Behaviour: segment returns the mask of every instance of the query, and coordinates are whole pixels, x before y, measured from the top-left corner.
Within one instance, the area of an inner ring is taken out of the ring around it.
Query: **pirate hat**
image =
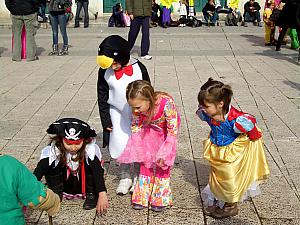
[[[123,66],[124,66],[129,62],[130,56],[130,50],[128,42],[125,39],[118,35],[111,35],[104,39],[100,45],[99,46],[98,50],[97,63],[102,69],[106,69],[110,67],[114,61],[118,62],[119,63]]]
[[[78,119],[74,118],[62,118],[52,123],[47,130],[48,135],[49,134],[53,134],[61,136],[65,139],[64,140],[68,141],[72,144],[73,143],[75,144],[80,142],[85,138],[96,137],[97,135],[94,129],[93,129],[86,123]]]

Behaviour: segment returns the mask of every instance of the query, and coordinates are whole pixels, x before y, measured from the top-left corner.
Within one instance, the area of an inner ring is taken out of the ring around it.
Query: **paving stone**
[[[159,213],[153,212],[149,212],[149,225],[160,224],[166,224],[164,225],[171,224],[190,224],[201,225],[205,224],[204,222],[202,210],[200,209],[175,209],[171,208]]]

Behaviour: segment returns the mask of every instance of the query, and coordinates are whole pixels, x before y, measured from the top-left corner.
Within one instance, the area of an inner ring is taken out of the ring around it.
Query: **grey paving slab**
[[[130,195],[118,196],[115,192],[119,179],[118,165],[110,157],[106,148],[101,150],[105,161],[106,179],[110,208],[106,217],[95,218],[95,210],[87,211],[82,210],[82,201],[64,201],[61,213],[54,219],[54,224],[95,224],[256,224],[264,225],[275,224],[299,224],[300,212],[299,154],[300,116],[299,108],[300,104],[300,67],[296,62],[296,52],[283,45],[280,53],[271,48],[264,46],[263,29],[256,27],[219,27],[151,29],[151,44],[150,53],[154,58],[149,61],[141,60],[147,67],[152,83],[156,89],[170,93],[174,98],[180,112],[182,120],[177,155],[172,173],[171,185],[174,197],[174,206],[162,213],[155,213],[150,210],[134,211],[130,205]],[[31,63],[22,62],[18,63],[11,61],[11,29],[0,28],[1,57],[0,63],[0,152],[13,155],[33,170],[39,160],[41,149],[47,145],[49,138],[45,131],[50,123],[59,118],[66,117],[77,117],[88,121],[98,132],[97,142],[101,147],[102,139],[101,126],[97,103],[96,88],[98,68],[96,62],[97,49],[102,40],[109,34],[118,34],[127,39],[128,28],[122,29],[108,28],[101,25],[85,29],[68,28],[70,47],[70,55],[65,57],[52,57],[46,56],[50,50],[52,38],[50,29],[40,29],[37,34],[37,40],[39,60]],[[270,179],[261,185],[262,195],[240,204],[238,216],[229,219],[215,220],[203,215],[200,193],[207,183],[210,169],[208,162],[203,158],[202,142],[209,135],[209,126],[198,119],[195,114],[198,105],[197,96],[200,87],[210,76],[232,85],[234,92],[233,104],[239,108],[255,115],[259,126],[263,130],[267,157],[271,171]],[[47,214],[29,211],[28,224],[48,224]],[[134,57],[139,58],[141,37],[139,36],[132,53]]]

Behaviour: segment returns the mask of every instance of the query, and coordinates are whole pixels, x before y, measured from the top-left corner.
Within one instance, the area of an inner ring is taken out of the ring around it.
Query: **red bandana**
[[[126,76],[131,76],[133,73],[133,69],[132,65],[128,65],[130,66],[123,67],[118,70],[116,70],[114,71],[116,79],[119,80],[123,75],[124,74],[128,75]]]
[[[72,145],[75,144],[75,145],[79,144],[83,141],[83,137],[82,139],[75,140],[71,140],[64,138],[63,138],[65,142]]]

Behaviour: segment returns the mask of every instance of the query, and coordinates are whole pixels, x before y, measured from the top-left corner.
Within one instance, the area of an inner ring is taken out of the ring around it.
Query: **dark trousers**
[[[260,22],[261,20],[260,13],[259,11],[255,11],[254,13],[245,12],[244,17],[244,21],[247,22],[256,22],[254,21]]]
[[[142,31],[141,50],[141,56],[143,56],[147,55],[150,47],[149,28],[149,21],[150,17],[148,16],[144,17],[135,17],[132,21],[130,27],[129,33],[128,35],[128,39],[130,50],[132,49],[135,43],[137,37],[140,30],[140,27],[142,27]]]
[[[215,11],[212,16],[208,13],[207,12],[203,12],[203,14],[204,18],[207,23],[211,23],[215,24],[218,18],[218,15]]]
[[[75,27],[79,27],[79,18],[82,7],[83,7],[84,11],[84,27],[88,27],[89,26],[89,22],[88,7],[89,2],[87,1],[82,1],[84,2],[78,1],[77,3],[77,7],[75,19]]]

